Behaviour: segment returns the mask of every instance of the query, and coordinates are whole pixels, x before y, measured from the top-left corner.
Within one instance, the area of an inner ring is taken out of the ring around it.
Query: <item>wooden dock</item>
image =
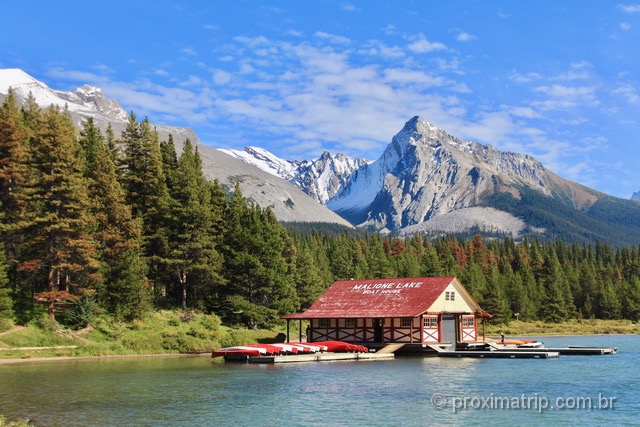
[[[556,358],[560,356],[559,352],[527,351],[513,351],[503,350],[497,351],[443,351],[436,354],[440,357],[453,357],[476,358],[540,358],[538,359]]]
[[[617,353],[618,349],[617,347],[601,347],[579,346],[558,347],[546,348],[548,347],[532,348],[516,348],[500,346],[494,343],[486,343],[493,351],[506,352],[525,352],[529,351],[542,352],[556,352],[562,355],[580,356],[601,355],[612,355]]]
[[[559,357],[559,353],[550,351],[546,352],[528,349],[520,349],[528,351],[510,351],[506,349],[497,350],[493,348],[489,350],[479,350],[475,349],[469,350],[446,350],[437,345],[428,345],[428,347],[436,351],[436,355],[440,357],[449,357],[482,358],[542,358],[546,359]]]
[[[228,362],[238,362],[264,364],[287,363],[312,362],[347,361],[391,360],[395,358],[394,352],[388,353],[329,353],[297,354],[299,355],[283,355],[239,357],[225,356],[224,360]]]

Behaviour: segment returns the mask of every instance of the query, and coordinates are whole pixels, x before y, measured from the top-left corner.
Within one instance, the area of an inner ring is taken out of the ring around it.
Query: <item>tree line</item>
[[[117,137],[110,126],[103,134],[92,119],[85,120],[77,131],[67,111],[53,107],[42,110],[31,96],[20,109],[10,92],[0,110],[0,323],[25,323],[44,314],[57,321],[90,310],[130,322],[157,308],[196,310],[219,315],[229,325],[268,327],[279,323],[279,316],[308,308],[335,279],[456,275],[485,310],[493,314],[495,322],[506,322],[515,316],[524,320],[540,319],[556,322],[574,318],[638,319],[640,315],[640,248],[632,247],[611,248],[606,242],[593,245],[533,240],[517,242],[510,238],[486,240],[479,234],[470,239],[444,237],[433,240],[418,235],[405,239],[347,230],[336,233],[319,227],[309,231],[281,224],[269,208],[264,209],[246,200],[237,184],[232,190],[204,177],[199,149],[187,139],[179,155],[172,137],[162,141],[147,119],[139,121],[132,112],[125,130]]]

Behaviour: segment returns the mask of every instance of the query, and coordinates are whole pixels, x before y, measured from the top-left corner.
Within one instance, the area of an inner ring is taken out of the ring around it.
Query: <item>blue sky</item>
[[[501,150],[530,154],[559,175],[618,197],[629,198],[640,186],[640,3],[607,1],[326,1],[165,1],[33,0],[0,2],[0,68],[21,68],[54,89],[73,90],[84,83],[101,87],[107,96],[118,100],[125,109],[154,122],[192,127],[203,143],[219,148],[238,148],[257,144],[286,159],[311,159],[326,150],[375,160],[406,121],[417,114],[460,138],[493,145]]]

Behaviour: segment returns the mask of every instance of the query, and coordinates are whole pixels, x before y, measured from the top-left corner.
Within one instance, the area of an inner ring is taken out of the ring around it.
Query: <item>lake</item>
[[[547,347],[573,345],[616,346],[620,352],[612,356],[562,356],[556,359],[464,359],[408,357],[385,361],[308,363],[269,365],[254,365],[214,362],[208,357],[111,359],[47,362],[0,366],[0,413],[10,418],[32,418],[38,426],[256,426],[260,425],[313,426],[376,426],[477,425],[481,424],[514,425],[639,425],[640,415],[640,336],[616,336],[540,337]]]

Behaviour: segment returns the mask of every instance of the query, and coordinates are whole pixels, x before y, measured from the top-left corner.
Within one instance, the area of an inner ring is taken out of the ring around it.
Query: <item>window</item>
[[[475,321],[475,319],[476,318],[468,316],[470,317],[463,317],[462,320],[462,327],[474,327]]]
[[[455,301],[455,292],[453,291],[445,291],[445,301]]]
[[[438,321],[437,317],[424,317],[423,320],[423,327],[426,328],[437,328],[438,326]]]
[[[355,327],[356,325],[356,319],[351,318],[347,318],[346,320],[345,318],[345,327]]]
[[[329,326],[329,319],[319,319],[319,327],[323,327],[325,328]]]
[[[410,328],[412,325],[412,318],[401,318],[401,325],[399,325],[403,328]]]

